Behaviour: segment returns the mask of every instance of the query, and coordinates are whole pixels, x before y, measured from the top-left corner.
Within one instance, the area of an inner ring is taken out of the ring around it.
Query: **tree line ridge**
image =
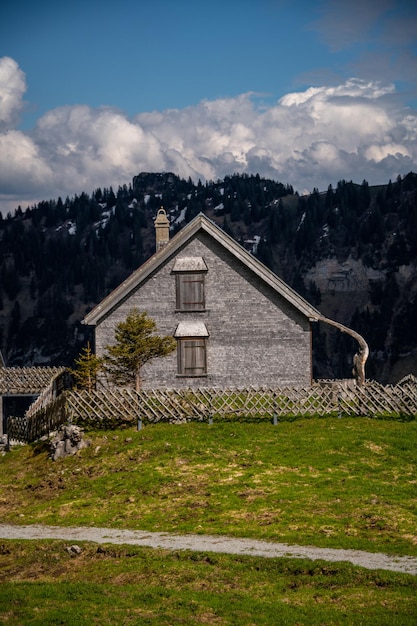
[[[255,175],[232,175],[221,180],[195,183],[171,173],[140,173],[126,186],[104,188],[63,199],[47,200],[0,218],[0,349],[8,366],[51,365],[70,365],[90,339],[89,329],[81,324],[84,315],[153,253],[155,248],[153,221],[159,208],[164,207],[170,219],[172,235],[202,211],[327,316],[335,319],[364,335],[371,349],[367,376],[382,382],[395,382],[408,373],[417,373],[417,175],[411,172],[384,185],[372,187],[365,180],[360,184],[342,180],[334,187],[300,196],[291,186]],[[314,334],[314,370],[317,377],[348,377],[355,347],[347,337],[318,327]],[[333,268],[333,274],[322,276],[325,265]]]

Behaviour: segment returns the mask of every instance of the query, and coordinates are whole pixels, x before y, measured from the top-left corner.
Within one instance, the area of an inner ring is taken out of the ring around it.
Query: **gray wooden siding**
[[[175,353],[146,365],[143,371],[143,388],[221,387],[254,386],[311,385],[311,348],[310,325],[306,317],[290,305],[271,288],[266,285],[223,247],[206,234],[201,232],[169,260],[103,321],[96,327],[96,350],[99,355],[103,353],[105,346],[114,340],[114,330],[117,323],[125,319],[128,312],[134,307],[146,311],[156,321],[159,334],[174,335],[178,323],[182,321],[204,321],[209,333],[207,340],[207,373],[205,377],[189,378],[177,377],[177,357]],[[205,276],[205,311],[176,311],[176,278],[172,271],[176,256],[204,257],[208,270]]]

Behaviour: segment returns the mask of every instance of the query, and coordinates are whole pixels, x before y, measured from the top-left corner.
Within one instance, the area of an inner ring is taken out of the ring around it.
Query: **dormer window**
[[[207,271],[206,263],[202,257],[184,257],[175,259],[174,267],[172,271],[176,278],[176,310],[181,311],[202,311],[206,309],[205,298],[205,275]]]
[[[183,377],[199,377],[207,375],[207,339],[209,335],[208,331],[204,323],[200,322],[180,322],[173,336],[177,339],[177,375]]]

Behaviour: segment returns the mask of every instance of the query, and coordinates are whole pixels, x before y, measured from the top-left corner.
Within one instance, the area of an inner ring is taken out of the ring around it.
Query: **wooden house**
[[[169,239],[169,223],[164,210],[160,209],[155,222],[157,252],[92,310],[84,319],[84,324],[95,326],[95,349],[98,356],[104,353],[106,346],[114,342],[115,328],[133,308],[147,312],[156,322],[158,334],[174,336],[178,348],[169,356],[153,360],[144,366],[142,373],[142,388],[162,388],[300,386],[311,385],[312,378],[311,323],[321,319],[321,313],[204,215],[200,214],[171,239]]]

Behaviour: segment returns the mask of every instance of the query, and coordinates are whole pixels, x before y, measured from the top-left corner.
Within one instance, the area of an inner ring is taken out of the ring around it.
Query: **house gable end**
[[[83,323],[89,325],[97,325],[121,304],[157,271],[184,248],[199,232],[203,232],[210,236],[257,276],[296,308],[303,315],[312,320],[320,320],[321,314],[282,280],[223,231],[213,222],[204,215],[200,214],[180,231],[175,236],[167,245],[152,256],[85,316]]]

